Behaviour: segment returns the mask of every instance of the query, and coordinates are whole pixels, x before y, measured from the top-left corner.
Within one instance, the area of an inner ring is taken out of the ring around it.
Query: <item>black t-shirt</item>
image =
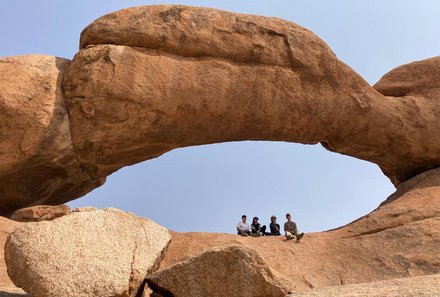
[[[259,223],[255,223],[257,224],[252,224],[252,233],[255,233],[260,232],[260,228],[261,228]]]
[[[275,223],[270,223],[270,230],[272,234],[280,235],[280,225]]]

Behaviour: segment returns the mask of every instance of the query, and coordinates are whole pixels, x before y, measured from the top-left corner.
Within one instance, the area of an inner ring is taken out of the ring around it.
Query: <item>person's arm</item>
[[[256,230],[256,229],[252,223],[251,228],[252,233],[255,233],[259,230]]]
[[[236,227],[237,231],[239,232],[241,230],[240,227],[240,222],[239,222]]]
[[[288,229],[287,223],[288,222],[284,223],[284,230],[285,232],[289,230]]]

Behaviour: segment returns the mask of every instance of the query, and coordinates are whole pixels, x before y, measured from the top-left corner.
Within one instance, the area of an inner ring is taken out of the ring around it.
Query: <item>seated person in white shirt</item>
[[[237,229],[238,235],[247,236],[251,235],[250,225],[246,223],[247,218],[245,214],[244,216],[243,214],[242,219],[237,225]]]

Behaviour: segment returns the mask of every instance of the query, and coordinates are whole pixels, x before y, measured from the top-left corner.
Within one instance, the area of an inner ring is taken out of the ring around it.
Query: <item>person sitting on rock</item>
[[[271,219],[270,228],[270,233],[266,233],[266,235],[271,236],[277,236],[281,235],[280,230],[280,226],[276,221],[277,219],[275,215],[272,215],[270,219]]]
[[[296,223],[292,221],[291,215],[288,212],[286,215],[287,222],[285,222],[284,227],[285,235],[287,239],[293,239],[296,235],[296,240],[299,241],[304,235],[304,233],[301,233],[298,231]]]
[[[261,226],[258,222],[259,218],[258,217],[254,217],[251,226],[251,230],[253,235],[256,236],[261,236],[265,235],[266,227],[266,225]]]
[[[237,229],[238,235],[247,236],[251,235],[251,233],[249,224],[246,223],[247,219],[246,215],[242,215],[242,219],[237,225]]]

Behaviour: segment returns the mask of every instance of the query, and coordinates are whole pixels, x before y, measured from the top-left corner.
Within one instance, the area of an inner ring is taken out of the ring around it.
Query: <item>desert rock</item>
[[[52,221],[46,221],[35,223],[28,223],[23,227],[13,232],[6,243],[5,252],[9,275],[15,284],[23,289],[33,297],[43,297],[122,296],[132,297],[136,295],[140,285],[147,274],[155,269],[162,256],[163,251],[170,241],[170,236],[167,230],[150,220],[139,218],[131,214],[113,209],[104,209],[95,211],[79,212],[64,216]]]
[[[230,245],[231,246],[219,247],[208,250],[185,261],[171,266],[148,277],[148,283],[150,288],[166,296],[184,297],[188,296],[197,297],[203,297],[207,296],[218,297],[240,296],[245,297],[262,297],[266,296],[277,297],[284,297],[287,293],[281,281],[277,278],[263,259],[251,249],[246,247]]]
[[[440,166],[440,158],[437,148],[440,144],[436,135],[440,127],[437,101],[408,97],[390,98],[380,94],[344,63],[340,62],[324,42],[311,32],[293,23],[278,19],[239,14],[204,8],[165,5],[139,7],[122,10],[98,19],[82,32],[81,50],[75,57],[64,78],[64,89],[69,108],[74,146],[82,162],[89,171],[98,176],[106,176],[122,167],[156,157],[175,148],[195,145],[242,140],[265,140],[297,142],[308,144],[322,143],[327,149],[377,163],[394,184],[398,184],[422,172]],[[427,75],[425,79],[435,81],[438,77]]]
[[[425,98],[425,100],[437,100],[440,96],[440,56],[439,56],[428,59],[414,62],[397,67],[382,77],[374,86],[374,88],[384,95],[392,97],[416,97]]]
[[[14,289],[15,286],[10,279],[7,273],[7,269],[5,260],[4,251],[4,247],[8,237],[10,233],[11,233],[16,229],[22,225],[22,223],[16,222],[0,216],[0,287],[5,288],[10,288]]]
[[[279,19],[240,14],[205,8],[163,5],[138,7],[122,10],[100,18],[85,29],[81,38],[81,49],[72,62],[55,57],[32,55],[0,59],[0,111],[2,118],[0,129],[0,213],[8,214],[20,208],[41,204],[57,205],[80,197],[103,183],[107,176],[120,168],[153,158],[179,147],[240,140],[261,140],[284,141],[312,144],[321,143],[326,149],[376,163],[396,185],[420,173],[440,166],[439,143],[437,132],[440,128],[438,97],[438,57],[402,66],[385,75],[373,88],[351,69],[339,60],[324,42],[311,32],[293,23]]]
[[[363,297],[367,296],[372,297],[381,297],[385,296],[390,297],[434,297],[439,296],[440,288],[439,289],[440,279],[440,274],[435,275],[414,277],[410,278],[405,278],[393,280],[381,281],[363,284],[358,284],[332,287],[291,294],[288,297],[320,297],[324,296],[329,297]]]
[[[39,204],[59,204],[81,196],[98,186],[100,182],[91,177],[77,159],[73,150],[69,124],[66,107],[61,90],[61,85],[63,73],[69,64],[69,60],[50,56],[36,55],[0,58],[0,169],[0,213],[6,214],[23,207]]]
[[[159,269],[166,269],[170,266],[189,259],[202,252],[212,248],[232,244],[245,246],[254,249],[282,279],[288,280],[287,289],[291,291],[301,291],[306,289],[360,283],[365,283],[383,280],[440,273],[440,259],[438,255],[440,248],[440,169],[436,169],[424,173],[400,185],[397,192],[373,212],[343,227],[331,231],[316,233],[309,233],[298,243],[286,241],[284,237],[272,237],[246,238],[235,235],[200,233],[172,233],[172,240]]]
[[[54,206],[48,205],[39,205],[37,206],[33,206],[17,210],[10,216],[11,220],[23,222],[33,222],[45,220],[52,220],[59,217],[66,215],[70,213],[70,208],[66,205],[58,205]]]

